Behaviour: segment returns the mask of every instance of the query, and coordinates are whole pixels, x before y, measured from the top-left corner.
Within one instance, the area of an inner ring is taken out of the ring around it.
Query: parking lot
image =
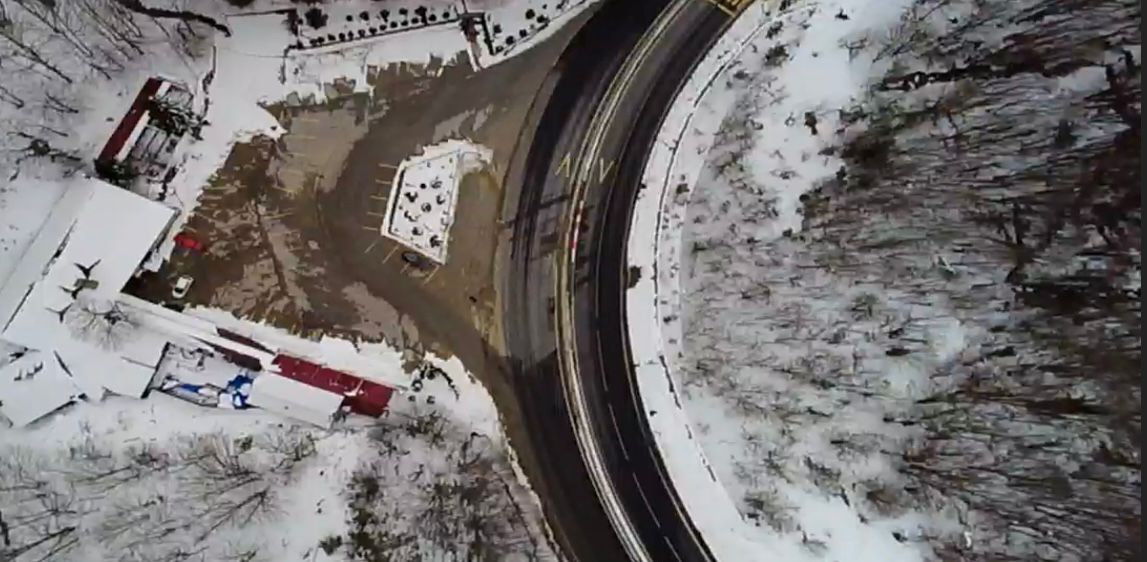
[[[376,99],[352,93],[318,107],[271,107],[289,133],[276,141],[264,138],[236,146],[226,163],[206,189],[184,232],[205,247],[200,250],[180,248],[159,273],[136,280],[129,290],[150,300],[188,306],[207,305],[312,338],[328,335],[371,341],[386,340],[401,347],[459,356],[474,370],[481,370],[497,325],[492,272],[502,194],[502,176],[533,94],[565,38],[483,71],[474,73],[464,58],[425,65],[401,64],[382,69],[372,78]],[[427,145],[461,137],[493,150],[490,165],[461,177],[447,260],[414,259],[412,248],[380,235],[382,220],[398,164]],[[185,298],[173,299],[171,286],[181,274],[195,279]]]

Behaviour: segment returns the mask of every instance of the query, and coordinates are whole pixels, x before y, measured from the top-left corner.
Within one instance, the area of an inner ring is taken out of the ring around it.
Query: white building
[[[63,369],[54,354],[34,351],[28,351],[18,358],[0,367],[0,413],[15,426],[20,427],[39,419],[72,402],[78,398],[80,391]]]
[[[79,178],[71,180],[65,192],[0,288],[0,340],[56,359],[62,372],[86,396],[97,400],[107,391],[138,398],[146,392],[168,340],[151,331],[133,329],[131,320],[119,312],[118,300],[121,290],[165,234],[176,214],[173,209],[98,180]],[[63,392],[43,399],[60,403],[54,407],[42,406],[50,412],[63,404]]]
[[[327,428],[344,402],[361,413],[379,416],[391,393],[381,381],[366,381],[348,373],[357,372],[369,378],[393,379],[392,373],[360,355],[351,342],[308,341],[230,317],[209,318],[183,314],[121,292],[139,269],[163,262],[156,249],[166,238],[176,211],[130,191],[95,179],[74,178],[15,265],[0,278],[0,414],[16,426],[28,424],[78,399],[100,400],[106,393],[142,398],[155,384],[159,368],[168,350],[201,350],[231,364],[257,372],[249,404]],[[279,373],[278,358],[312,361],[328,376],[308,378],[306,383]],[[347,397],[346,388],[368,385],[377,392]],[[225,369],[216,373],[221,377],[239,372]],[[217,387],[225,385],[222,379],[205,381]],[[380,371],[390,377],[370,377]]]
[[[305,421],[324,428],[330,427],[336,414],[346,399],[343,395],[318,388],[268,371],[254,378],[248,401],[250,405],[281,415]]]

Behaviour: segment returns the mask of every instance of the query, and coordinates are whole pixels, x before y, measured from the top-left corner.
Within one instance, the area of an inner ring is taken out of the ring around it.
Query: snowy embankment
[[[785,385],[741,395],[740,403],[730,403],[715,386],[722,380],[699,381],[692,347],[708,346],[712,354],[738,354],[742,346],[758,346],[777,336],[776,331],[757,333],[758,342],[743,341],[733,316],[710,319],[723,326],[702,342],[684,333],[682,302],[682,272],[682,257],[691,261],[695,250],[683,247],[685,238],[725,240],[745,256],[752,256],[754,245],[800,230],[800,196],[837,172],[842,162],[827,149],[835,143],[840,109],[857,102],[880,65],[862,48],[865,37],[878,37],[897,21],[907,1],[882,3],[840,0],[796,3],[784,14],[775,13],[775,3],[758,3],[746,10],[685,86],[665,122],[647,166],[629,241],[630,265],[640,268],[640,280],[627,294],[630,337],[643,401],[664,459],[691,516],[720,560],[919,559],[921,551],[895,537],[916,534],[920,519],[911,515],[892,519],[868,518],[852,508],[843,490],[826,493],[817,486],[818,474],[847,470],[852,481],[879,478],[888,468],[863,456],[846,465],[830,465],[820,457],[826,442],[850,433],[841,427],[796,429],[770,411],[769,402]],[[927,362],[942,363],[959,347],[959,327],[938,325],[936,354]],[[720,201],[698,213],[695,192],[701,189],[738,191],[732,203]],[[815,359],[815,352],[777,341],[769,350],[798,361]],[[893,391],[909,386],[921,369],[906,362],[894,368],[903,374]],[[735,198],[758,201],[759,215],[743,216]],[[771,287],[752,283],[752,271],[745,271],[743,292],[767,293]],[[784,476],[768,476],[764,466],[746,462],[758,458],[783,468]],[[861,291],[840,287],[838,298],[847,301]],[[862,433],[868,421],[858,415],[850,432]],[[713,231],[697,232],[708,218],[727,215],[708,224]],[[815,407],[833,408],[830,401]]]

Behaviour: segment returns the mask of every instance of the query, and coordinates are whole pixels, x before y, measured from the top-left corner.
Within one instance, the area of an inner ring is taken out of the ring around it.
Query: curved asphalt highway
[[[576,392],[563,385],[562,373],[577,378],[586,413],[614,491],[649,561],[712,561],[710,551],[686,515],[663,464],[641,407],[630,359],[625,314],[626,236],[645,161],[666,110],[692,69],[731,20],[724,11],[702,0],[629,0],[607,0],[571,42],[548,81],[551,92],[526,153],[515,157],[522,170],[511,169],[511,183],[520,188],[512,229],[509,260],[503,268],[504,330],[524,422],[543,474],[537,475],[552,526],[570,556],[580,562],[620,562],[631,558],[608,513],[581,454],[571,415]]]

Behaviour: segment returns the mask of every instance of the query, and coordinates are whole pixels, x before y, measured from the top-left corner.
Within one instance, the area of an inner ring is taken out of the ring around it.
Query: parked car
[[[172,296],[176,299],[183,299],[189,291],[194,281],[193,277],[186,275],[181,275],[175,282],[172,291]]]
[[[181,232],[174,237],[174,242],[178,248],[179,247],[198,252],[203,252],[206,248],[205,244],[191,235],[185,232]]]

